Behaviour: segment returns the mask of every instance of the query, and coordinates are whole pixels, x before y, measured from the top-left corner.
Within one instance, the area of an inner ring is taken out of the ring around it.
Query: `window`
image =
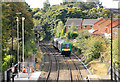
[[[66,49],[70,48],[70,44],[66,43],[68,44],[63,43],[63,48]]]
[[[85,28],[87,28],[86,24],[84,27]]]

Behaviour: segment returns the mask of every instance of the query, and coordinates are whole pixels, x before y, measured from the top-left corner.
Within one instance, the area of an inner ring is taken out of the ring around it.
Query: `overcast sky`
[[[111,0],[98,0],[102,2],[104,7],[107,8],[118,8],[118,1],[113,0],[115,1]],[[30,6],[32,8],[42,8],[43,6],[43,2],[46,0],[25,0]],[[58,4],[63,1],[61,0],[49,0],[49,1],[51,5],[56,4]],[[119,5],[120,5],[120,4],[119,3]],[[119,6],[119,8],[120,8],[120,7]]]

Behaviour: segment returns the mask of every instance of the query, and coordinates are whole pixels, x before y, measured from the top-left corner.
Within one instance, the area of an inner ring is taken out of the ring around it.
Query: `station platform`
[[[14,82],[19,82],[30,81],[34,81],[34,82],[38,80],[40,76],[41,72],[40,71],[36,71],[32,73],[24,73],[20,72],[18,76],[17,74],[14,79]]]

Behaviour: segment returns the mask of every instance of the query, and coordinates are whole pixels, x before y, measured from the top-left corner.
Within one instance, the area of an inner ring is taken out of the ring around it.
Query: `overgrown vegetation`
[[[31,11],[32,11],[26,3],[22,2],[17,2],[11,3],[12,2],[8,3],[2,3],[2,58],[3,62],[2,63],[3,71],[4,71],[12,66],[10,66],[13,60],[14,64],[17,63],[17,28],[16,17],[19,17],[19,38],[22,38],[22,24],[21,20],[22,22],[22,17],[25,17],[25,59],[33,53],[31,52],[37,53],[37,50],[36,45],[34,41],[34,34],[32,30],[34,25],[33,22]],[[19,61],[20,60],[22,59],[22,40],[19,40],[20,49],[19,53],[20,57]],[[17,13],[19,12],[23,13],[20,15],[15,14]],[[13,38],[13,51],[12,48],[12,36]]]
[[[86,3],[82,2],[78,3],[80,2],[76,3],[62,3],[59,5],[51,5],[53,6],[44,5],[44,7],[40,9],[38,8],[33,8],[32,10],[33,18],[35,25],[39,25],[42,26],[43,30],[44,30],[46,35],[44,39],[45,40],[49,41],[50,40],[55,36],[56,36],[56,31],[57,33],[58,29],[61,31],[62,31],[60,26],[60,22],[64,24],[62,25],[64,26],[67,19],[70,18],[76,18],[89,19],[104,18],[109,18],[110,16],[110,11],[107,9],[103,9],[103,7],[101,3],[100,2],[98,3],[91,2],[93,3],[88,2]],[[104,14],[99,14],[99,13],[103,13]],[[63,28],[65,27],[61,27]],[[59,36],[58,34],[57,36]],[[50,36],[47,36],[48,35]]]
[[[86,63],[88,62],[95,59],[99,59],[101,56],[106,57],[105,61],[108,62],[110,58],[110,40],[103,37],[103,38],[99,36],[92,36],[87,30],[83,30],[79,31],[78,30],[72,23],[71,28],[70,27],[66,33],[65,23],[68,18],[77,18],[88,19],[105,18],[110,18],[111,15],[109,14],[111,13],[108,9],[104,9],[101,2],[96,3],[92,2],[93,3],[88,2],[84,3],[85,2],[76,3],[72,2],[65,2],[58,5],[54,5],[52,6],[48,5],[44,5],[44,8],[40,9],[36,8],[32,9],[33,18],[36,25],[40,25],[44,29],[45,35],[43,40],[51,41],[54,37],[59,37],[66,40],[70,41],[72,44],[72,50],[74,50],[76,54],[80,55],[81,58],[87,60],[85,61]],[[114,39],[113,44],[113,55],[116,61],[116,67],[118,68],[120,66],[117,58],[118,55],[117,39]],[[119,15],[117,15],[113,17],[119,17]],[[99,14],[102,13],[104,14]]]

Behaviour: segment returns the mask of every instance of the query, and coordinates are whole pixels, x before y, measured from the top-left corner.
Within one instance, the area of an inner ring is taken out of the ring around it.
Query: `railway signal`
[[[15,71],[15,68],[13,66],[12,68],[12,73],[16,72]]]

